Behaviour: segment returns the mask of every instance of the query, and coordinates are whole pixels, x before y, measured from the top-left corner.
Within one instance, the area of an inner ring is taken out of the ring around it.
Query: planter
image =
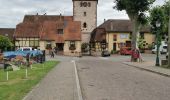
[[[168,60],[161,60],[161,65],[168,65]]]

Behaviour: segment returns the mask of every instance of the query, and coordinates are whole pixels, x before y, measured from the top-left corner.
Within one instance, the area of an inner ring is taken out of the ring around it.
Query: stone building
[[[90,34],[97,26],[97,8],[98,0],[73,0],[73,11],[74,21],[80,21],[81,23],[82,40],[82,42],[86,42],[88,43],[90,39]]]
[[[100,43],[103,41],[106,41],[108,51],[119,51],[121,47],[127,46],[129,47],[131,46],[131,42],[132,26],[132,22],[129,20],[110,19],[109,19],[95,29],[91,34],[91,41],[89,41],[94,43],[94,42],[99,44]],[[144,39],[144,47],[147,48],[155,42],[155,35],[152,34],[149,26],[145,26],[141,28],[140,33],[140,37]]]
[[[90,39],[90,33],[96,28],[97,24],[97,6],[98,0],[72,0],[73,2],[73,16],[52,15],[25,15],[23,22],[19,23],[16,27],[15,33],[14,36],[16,41],[15,42],[16,47],[31,47],[38,48],[42,50],[46,50],[54,48],[57,48],[57,51],[60,52],[65,55],[79,56],[81,53],[81,47],[82,43],[88,43]]]
[[[26,15],[24,18],[23,22],[18,24],[14,35],[16,41],[15,42],[16,47],[33,47],[42,50],[50,50],[54,48],[57,48],[57,51],[65,55],[75,56],[79,56],[81,52],[81,28],[80,26],[81,22],[77,21],[73,21],[73,17],[71,16],[66,16],[58,15],[60,16],[52,15]]]

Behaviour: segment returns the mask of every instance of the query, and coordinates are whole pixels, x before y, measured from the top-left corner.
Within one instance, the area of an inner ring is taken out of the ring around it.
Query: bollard
[[[27,80],[28,75],[28,71],[26,67],[26,72],[25,76]]]
[[[7,69],[6,77],[7,81],[9,80],[9,76],[8,71]]]

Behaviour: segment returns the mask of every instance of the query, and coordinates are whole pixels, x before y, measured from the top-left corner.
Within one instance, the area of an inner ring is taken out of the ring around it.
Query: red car
[[[123,55],[131,55],[132,53],[132,51],[130,47],[122,47],[120,50],[120,54]]]

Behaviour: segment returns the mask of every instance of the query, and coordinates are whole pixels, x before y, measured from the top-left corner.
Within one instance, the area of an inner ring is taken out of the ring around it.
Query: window
[[[49,49],[47,50],[52,49],[52,45],[51,42],[48,42],[46,45],[46,49]]]
[[[87,28],[87,23],[83,23],[83,28]]]
[[[113,41],[117,41],[117,35],[113,35]]]
[[[128,39],[129,37],[129,35],[127,34],[120,34],[120,39]]]
[[[89,1],[88,3],[88,7],[91,7],[91,3]]]
[[[59,34],[63,34],[63,32],[64,34],[63,29],[58,29],[57,32]]]
[[[34,45],[34,40],[30,40],[29,42],[29,46],[33,47]]]
[[[84,12],[84,16],[87,16],[87,14],[88,13]]]
[[[70,45],[69,49],[71,50],[75,50],[76,49],[75,42],[76,41],[70,41]]]

